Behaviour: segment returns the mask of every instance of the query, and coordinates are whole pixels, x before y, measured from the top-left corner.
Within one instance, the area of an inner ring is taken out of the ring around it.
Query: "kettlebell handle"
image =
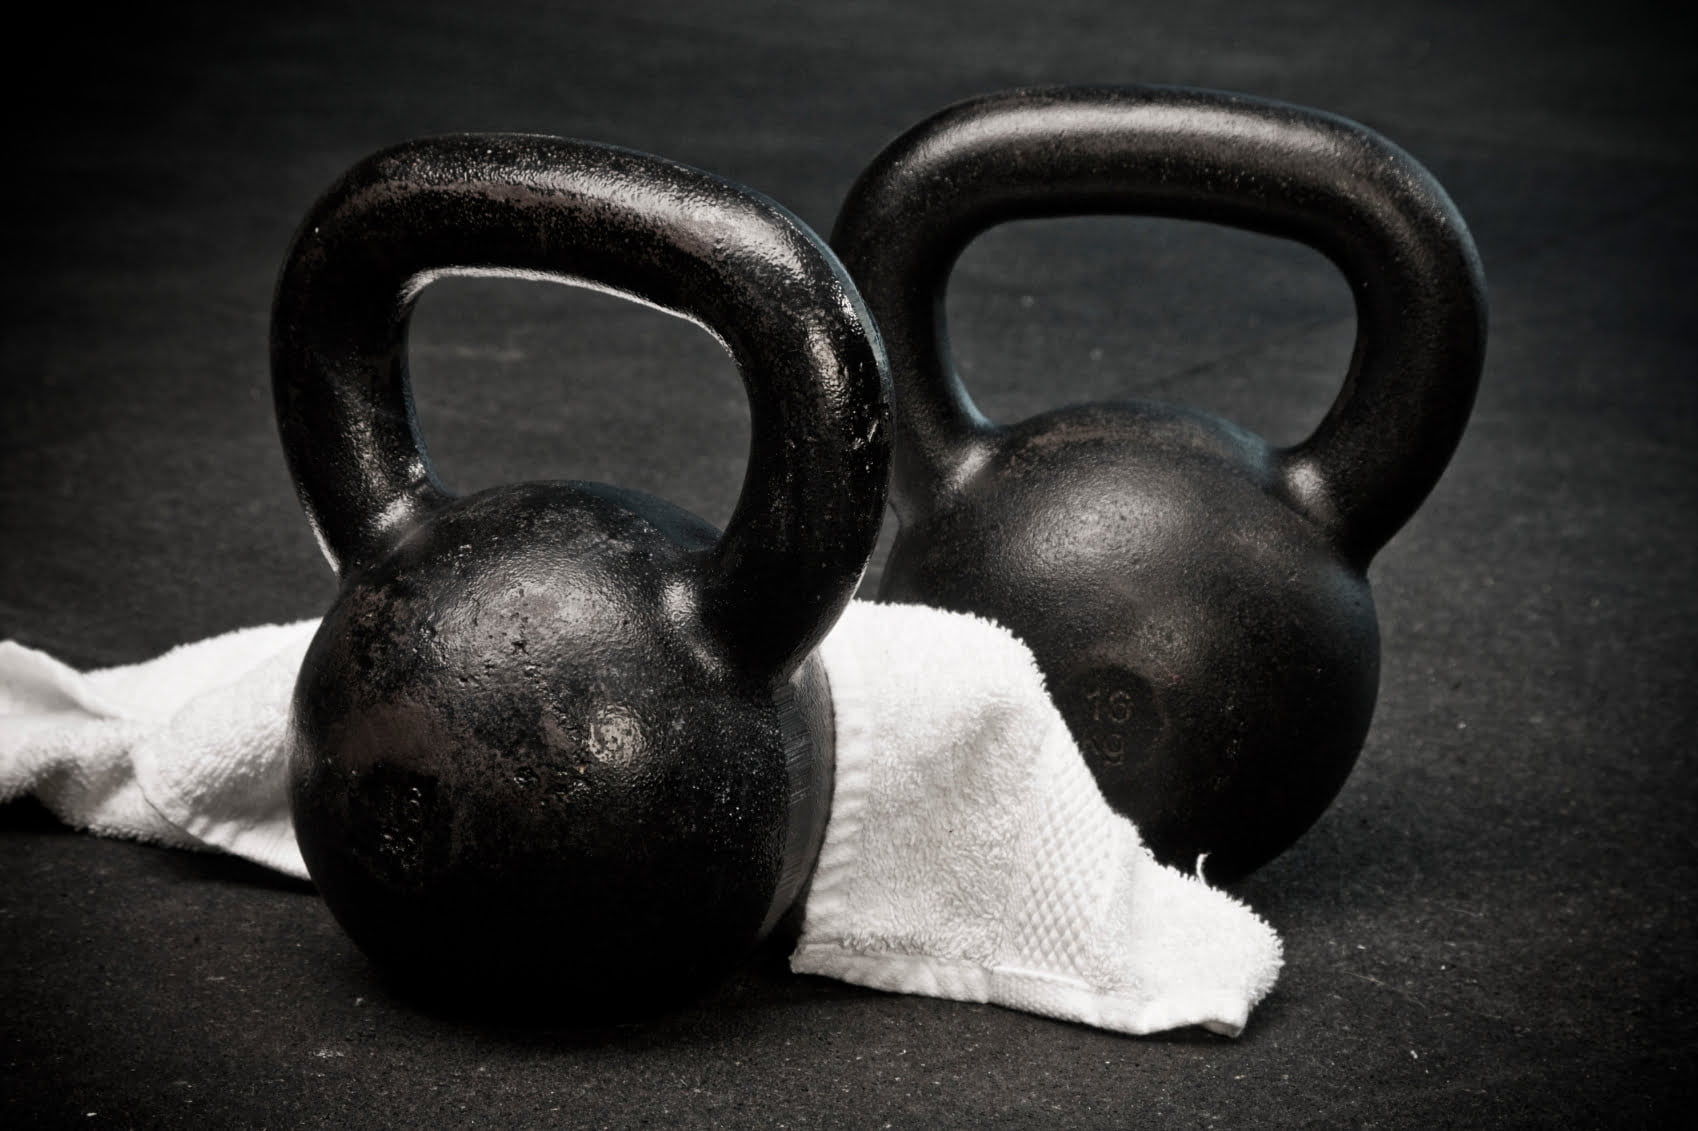
[[[875,330],[843,268],[819,238],[772,200],[695,168],[617,147],[543,136],[498,134],[426,138],[397,145],[359,162],[323,196],[298,231],[276,287],[271,341],[275,399],[283,445],[299,494],[326,556],[343,577],[374,563],[450,496],[434,473],[415,419],[406,358],[407,327],[417,294],[436,277],[471,274],[540,278],[619,293],[698,323],[723,343],[739,369],[750,403],[750,457],[740,498],[705,568],[699,598],[706,623],[750,670],[787,678],[848,604],[877,538],[888,473],[888,373]]]
[[[1453,454],[1471,410],[1484,358],[1486,310],[1482,270],[1464,223],[1442,188],[1414,159],[1366,127],[1329,114],[1251,97],[1185,88],[1132,86],[1035,88],[998,93],[953,105],[906,132],[878,155],[849,192],[831,240],[877,318],[896,380],[898,438],[892,492],[899,517],[947,494],[975,464],[994,428],[977,410],[954,369],[945,328],[945,289],[956,259],[972,239],[997,224],[1020,219],[1116,213],[1208,221],[1298,241],[1328,256],[1351,285],[1358,322],[1353,356],[1340,393],[1312,436],[1276,454],[1284,497],[1329,532],[1340,552],[1363,567],[1419,507]]]

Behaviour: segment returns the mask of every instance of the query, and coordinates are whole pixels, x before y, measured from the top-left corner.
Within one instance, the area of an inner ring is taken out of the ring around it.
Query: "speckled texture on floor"
[[[362,5],[158,3],[115,17],[62,6],[13,48],[42,65],[8,72],[8,163],[0,244],[0,633],[87,667],[135,660],[229,628],[322,613],[333,585],[292,495],[272,423],[265,340],[271,285],[294,226],[329,180],[366,152],[409,136],[465,129],[536,130],[645,148],[753,184],[824,232],[858,168],[895,132],[956,97],[1023,82],[1166,81],[1275,96],[1353,117],[1385,132],[1435,171],[1474,228],[1490,283],[1494,323],[1485,381],[1470,432],[1439,490],[1372,568],[1386,656],[1378,712],[1359,768],[1330,812],[1295,849],[1236,889],[1285,934],[1287,972],[1237,1042],[1194,1031],[1134,1040],[988,1007],[897,997],[790,974],[769,954],[707,1001],[646,1025],[597,1032],[509,1029],[423,1013],[387,995],[308,888],[223,860],[78,836],[27,803],[0,807],[0,1121],[9,1126],[1112,1127],[1638,1125],[1693,1097],[1697,655],[1698,405],[1691,292],[1695,102],[1686,34],[1656,3],[1141,2],[458,4],[377,0]],[[961,260],[949,302],[965,377],[994,418],[1115,394],[1181,399],[1289,441],[1318,420],[1347,361],[1352,321],[1344,285],[1317,255],[1263,239],[1176,223],[1088,219],[1024,224],[991,232]],[[460,489],[523,478],[586,477],[651,490],[723,523],[740,482],[747,414],[731,365],[698,329],[600,295],[491,280],[454,280],[426,293],[412,338],[421,420],[446,478]]]

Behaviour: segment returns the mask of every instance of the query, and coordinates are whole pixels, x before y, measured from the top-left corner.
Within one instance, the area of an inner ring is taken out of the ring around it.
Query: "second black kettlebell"
[[[841,267],[818,237],[768,199],[693,168],[619,148],[543,136],[469,135],[411,141],[361,161],[326,193],[303,222],[278,282],[271,335],[276,412],[291,473],[341,589],[304,657],[289,732],[291,805],[302,856],[332,913],[363,950],[411,991],[482,1009],[541,1011],[554,1020],[632,1016],[678,1002],[730,970],[800,897],[822,841],[833,781],[833,720],[825,673],[813,651],[852,596],[876,541],[888,475],[888,372],[867,315]],[[592,482],[526,483],[455,497],[437,481],[413,417],[405,339],[414,299],[436,277],[459,273],[511,275],[608,289],[697,321],[727,346],[749,392],[751,441],[744,487],[724,533],[659,498]]]
[[[1158,87],[1063,87],[1005,92],[951,106],[898,138],[873,161],[848,194],[831,240],[880,324],[892,367],[898,416],[892,499],[900,523],[880,596],[979,613],[1001,622],[1027,641],[1108,799],[1134,820],[1160,859],[1225,882],[1281,853],[1322,813],[1346,780],[1368,731],[1378,687],[1379,633],[1365,570],[1375,554],[1415,511],[1449,462],[1470,413],[1483,361],[1486,325],[1483,275],[1465,225],[1439,184],[1412,158],[1367,128],[1327,114],[1236,94]],[[944,290],[958,254],[985,229],[1011,220],[1105,212],[1208,221],[1295,240],[1325,253],[1350,283],[1359,319],[1355,349],[1342,389],[1320,426],[1303,442],[1280,449],[1225,421],[1170,405],[1142,402],[1071,406],[1006,426],[981,416],[952,367],[944,318]]]

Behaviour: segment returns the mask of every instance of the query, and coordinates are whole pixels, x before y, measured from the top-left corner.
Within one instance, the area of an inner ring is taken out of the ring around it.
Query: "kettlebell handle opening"
[[[1072,86],[1005,91],[953,105],[899,136],[874,159],[847,195],[831,240],[878,321],[896,378],[898,437],[892,495],[899,514],[951,493],[985,452],[996,427],[977,410],[950,356],[944,301],[949,277],[965,246],[989,228],[1015,220],[1113,214],[1199,220],[1297,241],[1325,255],[1345,276],[1354,299],[1358,327],[1351,362],[1333,404],[1311,436],[1277,454],[1286,499],[1325,529],[1341,553],[1363,567],[1417,509],[1449,463],[1471,411],[1484,359],[1486,312],[1483,272],[1465,224],[1443,189],[1417,161],[1375,132],[1335,115],[1248,96],[1184,88]]]
[[[299,228],[277,283],[271,331],[273,386],[281,439],[297,491],[327,557],[343,577],[374,564],[451,496],[435,476],[414,411],[405,349],[409,319],[419,292],[444,274],[479,274],[544,279],[616,293],[696,322],[722,343],[739,369],[750,403],[750,457],[739,498],[705,569],[698,599],[709,628],[747,670],[786,680],[828,630],[852,596],[873,550],[885,501],[889,453],[889,375],[877,334],[847,274],[822,241],[772,200],[695,168],[615,146],[535,135],[491,134],[424,138],[394,146],[359,162],[320,199]]]

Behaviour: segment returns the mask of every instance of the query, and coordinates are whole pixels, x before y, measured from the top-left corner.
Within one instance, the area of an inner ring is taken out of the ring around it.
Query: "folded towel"
[[[286,790],[286,766],[282,743],[295,678],[318,621],[310,620],[287,625],[247,628],[179,647],[151,661],[81,674],[43,653],[6,641],[0,643],[0,802],[31,793],[67,825],[96,833],[174,846],[223,850],[303,879],[308,874],[295,843]]]
[[[1129,822],[1109,809],[1049,698],[1028,649],[1004,629],[975,618],[919,607],[856,602],[822,647],[837,719],[837,776],[830,820],[791,967],[879,989],[996,1004],[1137,1035],[1192,1024],[1235,1036],[1277,977],[1282,950],[1276,934],[1248,908],[1200,881],[1156,863]],[[229,852],[297,877],[306,875],[290,826],[282,738],[295,676],[317,621],[246,629],[179,648],[146,663],[82,674],[33,649],[0,642],[0,802],[31,793],[69,825],[100,834]]]

